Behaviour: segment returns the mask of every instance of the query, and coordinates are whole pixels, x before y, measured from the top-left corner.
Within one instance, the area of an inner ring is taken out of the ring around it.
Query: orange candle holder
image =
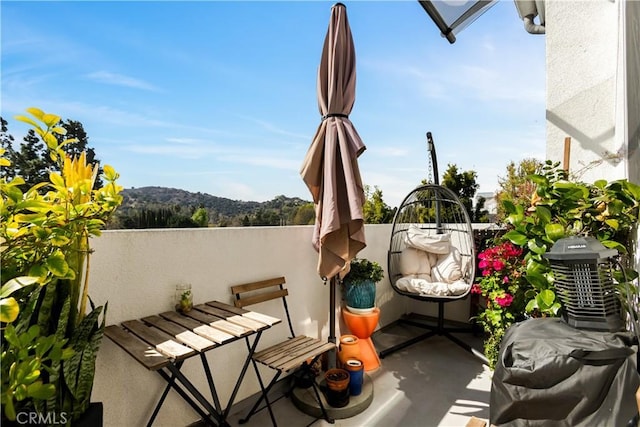
[[[380,368],[380,360],[371,338],[372,335],[379,322],[380,312],[379,308],[375,307],[371,313],[354,314],[344,307],[342,307],[342,315],[344,320],[351,333],[357,337],[360,348],[360,360],[363,362],[365,371],[371,371]]]

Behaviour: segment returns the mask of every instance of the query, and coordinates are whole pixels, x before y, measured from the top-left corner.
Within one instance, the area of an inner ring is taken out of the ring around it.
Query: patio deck
[[[464,427],[473,416],[487,422],[489,417],[489,400],[491,384],[491,371],[474,356],[443,337],[435,336],[389,355],[382,360],[381,368],[368,373],[373,382],[374,392],[373,403],[363,412],[350,418],[336,419],[334,426],[347,427],[374,426],[431,427],[439,426],[454,427]],[[322,419],[316,420],[297,409],[291,399],[284,398],[277,401],[273,407],[279,424],[288,427],[306,426],[313,422],[314,427],[327,427],[332,425]],[[413,332],[406,326],[393,326],[382,331],[383,336],[374,336],[378,341],[391,340],[400,335]],[[261,427],[271,425],[267,409],[259,412],[244,425],[248,427]],[[250,398],[235,405],[230,421],[230,425],[239,425],[239,420],[246,412],[246,408],[254,399]],[[481,350],[481,339],[467,334],[459,334],[460,338],[471,344],[474,348]]]

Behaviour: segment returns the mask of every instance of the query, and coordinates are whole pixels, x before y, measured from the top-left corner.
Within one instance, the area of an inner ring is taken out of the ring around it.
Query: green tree
[[[383,200],[383,192],[376,186],[374,186],[374,191],[371,191],[371,187],[369,185],[365,185],[365,195],[366,199],[363,208],[364,222],[370,224],[376,224],[391,223],[395,212],[395,210],[389,207]]]
[[[465,208],[472,222],[489,222],[488,211],[484,208],[486,200],[482,196],[477,202],[474,207],[474,198],[479,186],[477,182],[477,173],[472,170],[462,172],[458,170],[457,164],[449,164],[445,172],[441,184],[453,192],[458,197]],[[427,180],[423,180],[422,185],[428,184]]]
[[[314,224],[315,220],[315,208],[313,203],[309,202],[297,208],[294,214],[292,221],[292,225],[310,225]]]
[[[46,146],[37,136],[33,129],[29,130],[20,145],[19,150],[12,146],[15,142],[13,136],[8,133],[7,122],[2,118],[2,131],[0,138],[2,146],[6,150],[5,156],[12,164],[12,169],[1,172],[3,177],[10,178],[20,175],[26,182],[21,186],[26,189],[48,178],[49,172],[60,172],[58,162],[50,157]],[[81,123],[77,121],[67,119],[66,121],[60,121],[56,126],[65,130],[61,133],[56,133],[52,135],[64,152],[72,157],[77,157],[84,151],[88,163],[92,165],[98,165],[98,177],[93,188],[100,188],[103,184],[100,177],[103,172],[93,148],[88,147],[88,137]]]
[[[497,221],[501,222],[505,219],[506,215],[504,207],[504,201],[509,201],[515,205],[527,205],[531,204],[531,197],[535,194],[536,184],[530,178],[532,175],[541,174],[543,169],[544,163],[534,158],[528,158],[520,161],[517,165],[512,161],[506,166],[506,177],[499,177],[498,181],[500,188],[496,195],[496,202],[498,207],[497,214]]]
[[[209,223],[209,217],[208,210],[203,207],[199,207],[201,208],[196,209],[191,218],[194,223],[201,227],[207,227]]]
[[[473,199],[480,185],[476,183],[477,173],[471,170],[463,172],[458,170],[457,164],[448,164],[447,169],[443,176],[442,185],[453,191],[459,198],[467,210],[467,211],[471,217],[473,213]]]
[[[486,199],[480,195],[477,200],[472,213],[471,218],[472,222],[486,223],[491,221],[489,217],[489,212],[485,208]]]
[[[89,140],[88,136],[81,122],[68,119],[59,123],[59,126],[63,127],[68,132],[64,136],[68,140],[72,141],[64,146],[64,151],[72,157],[79,156],[82,151],[86,153],[87,162],[94,165],[98,165],[98,178],[95,184],[96,188],[102,186],[102,182],[100,178],[103,172],[100,166],[100,162],[96,157],[94,149],[88,146]],[[62,142],[62,135],[57,135],[59,143]],[[51,164],[52,168],[55,168],[55,164]]]
[[[6,120],[0,116],[0,148],[5,149],[4,156],[8,161],[14,161],[16,154],[13,146],[15,142],[13,136],[8,133],[8,124]],[[0,178],[6,178],[8,181],[16,176],[14,168],[0,168]]]
[[[12,170],[10,173],[14,176],[20,176],[24,179],[25,183],[21,185],[21,188],[29,188],[39,182],[46,181],[50,170],[50,162],[44,161],[47,157],[47,153],[45,145],[36,135],[34,131],[30,129],[24,138],[19,150],[15,150],[11,153],[6,153],[13,156],[8,158],[12,163]]]

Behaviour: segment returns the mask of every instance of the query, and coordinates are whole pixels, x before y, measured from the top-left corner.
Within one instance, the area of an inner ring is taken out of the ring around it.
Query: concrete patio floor
[[[365,426],[370,427],[434,427],[438,426],[455,427],[464,427],[473,416],[488,423],[489,416],[489,400],[491,385],[491,371],[476,357],[442,336],[435,336],[386,356],[378,370],[367,372],[373,382],[373,402],[364,412],[349,418],[336,419],[334,426],[347,427]],[[307,426],[312,422],[314,427],[327,427],[332,425],[321,419],[314,422],[314,418],[300,411],[288,397],[277,401],[273,406],[279,425],[289,427]],[[411,326],[396,325],[374,333],[374,341],[378,343],[393,340],[402,335],[415,333]],[[244,425],[248,427],[261,427],[271,425],[268,410],[261,410]],[[235,405],[229,421],[232,426],[237,426],[253,398]],[[481,351],[482,340],[470,334],[458,334],[461,339]]]

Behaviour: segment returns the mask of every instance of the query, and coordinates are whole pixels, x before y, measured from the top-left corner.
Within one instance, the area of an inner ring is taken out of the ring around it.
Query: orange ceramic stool
[[[352,313],[343,306],[342,311],[343,318],[347,326],[352,334],[358,337],[358,342],[360,346],[360,354],[361,360],[364,364],[365,371],[369,371],[374,370],[380,367],[380,360],[370,337],[375,330],[379,320],[380,312],[379,308],[375,307],[371,313],[358,314]]]

